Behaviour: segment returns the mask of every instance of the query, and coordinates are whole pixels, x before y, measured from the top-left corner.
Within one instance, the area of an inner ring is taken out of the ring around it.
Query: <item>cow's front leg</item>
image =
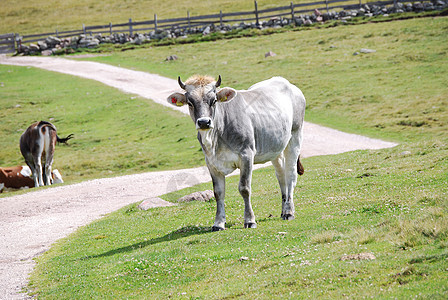
[[[225,176],[217,172],[213,172],[213,170],[209,170],[212,178],[217,208],[216,213],[215,222],[212,228],[212,231],[217,231],[224,230],[226,221],[225,212],[225,201],[224,203],[225,195]]]
[[[251,184],[253,164],[253,154],[245,155],[241,156],[240,174],[239,191],[244,200],[245,205],[244,218],[244,228],[256,228],[257,226],[255,220],[255,216],[251,204]]]

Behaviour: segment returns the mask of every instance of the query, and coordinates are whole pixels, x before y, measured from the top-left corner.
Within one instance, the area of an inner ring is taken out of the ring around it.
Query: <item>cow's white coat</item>
[[[302,92],[284,78],[276,77],[258,83],[246,90],[237,91],[227,87],[218,90],[219,84],[209,78],[195,77],[186,81],[185,86],[179,79],[179,83],[187,93],[174,93],[167,98],[168,102],[177,106],[188,104],[190,108],[190,115],[198,130],[198,135],[213,182],[217,208],[214,230],[221,230],[225,228],[224,194],[225,190],[225,176],[237,168],[241,170],[239,190],[245,202],[245,211],[244,215],[245,227],[256,227],[255,219],[250,200],[253,163],[264,163],[271,160],[275,168],[282,194],[282,218],[287,219],[294,219],[294,212],[293,193],[297,180],[297,167],[300,163],[299,159],[303,133],[303,122],[306,102]]]

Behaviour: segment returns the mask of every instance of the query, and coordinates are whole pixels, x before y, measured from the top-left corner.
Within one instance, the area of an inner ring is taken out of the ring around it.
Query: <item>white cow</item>
[[[297,180],[297,174],[303,174],[304,170],[300,162],[300,152],[302,140],[302,133],[306,102],[302,91],[282,77],[276,77],[258,83],[246,90],[237,91],[229,87],[219,88],[221,81],[221,76],[216,82],[213,78],[206,76],[193,76],[184,83],[178,77],[178,83],[185,93],[175,93],[166,98],[169,103],[179,106],[187,104],[192,118],[198,131],[198,138],[205,156],[206,163],[212,177],[217,207],[215,222],[213,227],[214,231],[225,229],[226,220],[224,207],[225,187],[225,176],[237,168],[241,169],[239,187],[239,191],[245,201],[244,224],[245,228],[256,228],[255,218],[251,205],[251,183],[253,164],[271,161],[275,168],[282,195],[282,218],[286,220],[294,219],[294,211],[293,193]]]

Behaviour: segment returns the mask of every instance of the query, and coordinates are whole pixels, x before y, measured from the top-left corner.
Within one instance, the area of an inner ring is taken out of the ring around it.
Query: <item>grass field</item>
[[[203,163],[203,156],[195,136],[195,130],[191,125],[190,117],[177,114],[166,108],[156,105],[152,101],[131,95],[124,94],[113,88],[107,87],[99,83],[71,76],[29,68],[0,65],[1,90],[2,100],[0,104],[0,148],[0,166],[4,167],[25,164],[19,149],[19,139],[24,130],[34,122],[42,120],[50,121],[55,124],[61,137],[74,132],[74,138],[68,142],[69,146],[57,145],[53,167],[59,169],[65,181],[71,183],[88,179],[114,176],[146,171],[183,168],[197,166]]]
[[[296,32],[199,44],[141,49],[92,59],[99,61],[174,77],[180,75],[184,78],[195,73],[222,74],[224,84],[243,89],[259,80],[275,75],[283,75],[302,88],[307,98],[307,120],[354,132],[399,141],[400,145],[391,149],[355,152],[304,159],[305,175],[300,178],[295,194],[296,219],[287,223],[280,218],[281,202],[274,173],[270,168],[254,172],[252,205],[259,225],[255,230],[243,230],[243,203],[237,191],[237,177],[228,178],[226,203],[227,231],[211,233],[216,203],[185,203],[174,207],[154,209],[144,212],[131,205],[85,227],[54,245],[52,249],[37,259],[38,264],[31,277],[31,286],[41,299],[65,298],[196,299],[346,298],[355,299],[366,297],[407,299],[411,298],[442,299],[448,297],[448,179],[447,51],[448,18],[436,18]],[[211,188],[210,183],[163,196],[170,202],[189,192]],[[375,260],[343,260],[346,255],[373,253]],[[375,54],[352,55],[361,48],[375,48]],[[174,62],[164,62],[165,56],[176,54],[181,58]],[[263,54],[271,49],[277,56],[264,59]]]

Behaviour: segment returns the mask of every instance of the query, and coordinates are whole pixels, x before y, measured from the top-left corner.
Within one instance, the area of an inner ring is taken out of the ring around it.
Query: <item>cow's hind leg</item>
[[[241,156],[240,177],[239,187],[239,191],[244,200],[245,205],[244,218],[244,228],[256,228],[257,226],[255,220],[255,216],[251,204],[251,184],[253,164],[253,154],[249,152],[249,154]]]
[[[32,169],[34,182],[35,182],[35,187],[44,186],[43,177],[42,165],[41,160],[41,155],[39,154],[40,155],[35,155],[33,156],[34,162],[34,168]]]
[[[50,130],[44,138],[45,144],[44,142],[45,154],[45,163],[44,182],[47,186],[52,184],[52,166],[56,141],[56,131],[52,130]]]
[[[29,168],[30,168],[32,176],[34,183],[34,187],[39,187],[39,185],[38,172],[32,155],[24,155],[25,161]]]
[[[301,137],[301,131],[293,133],[289,143],[284,152],[285,158],[285,166],[286,192],[286,196],[282,203],[282,218],[285,220],[293,220],[295,211],[293,196],[295,187],[297,182],[298,171],[297,166],[300,153]]]
[[[273,159],[272,163],[275,169],[275,173],[278,180],[281,191],[282,197],[282,203],[286,202],[287,192],[286,180],[285,165],[285,159],[283,153],[276,159],[274,161]]]

